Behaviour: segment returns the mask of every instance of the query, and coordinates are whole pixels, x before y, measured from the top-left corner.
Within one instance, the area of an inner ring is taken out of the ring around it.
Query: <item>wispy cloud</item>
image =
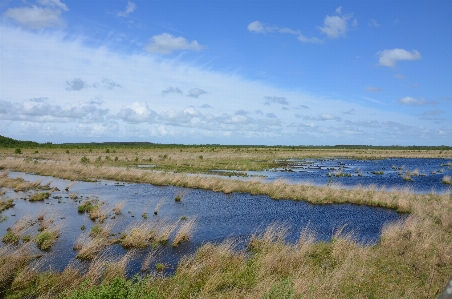
[[[379,52],[377,54],[379,57],[379,65],[390,67],[395,67],[398,60],[417,60],[421,59],[421,54],[416,50],[412,50],[414,51],[410,52],[406,50],[398,48],[394,49],[388,50],[387,49]]]
[[[137,7],[135,3],[130,1],[128,1],[128,3],[124,11],[121,11],[117,13],[117,16],[122,17],[126,17],[131,13],[135,11]]]
[[[365,90],[366,92],[377,93],[385,91],[383,89],[378,87],[373,86],[371,87],[367,87]]]
[[[415,106],[430,105],[434,105],[438,103],[435,101],[428,101],[423,98],[420,98],[418,99],[407,96],[406,97],[400,98],[398,101],[399,104],[406,105]]]
[[[380,25],[376,20],[372,19],[371,18],[368,22],[368,26],[370,27],[374,27],[376,28],[380,27]]]
[[[302,42],[305,43],[321,43],[323,42],[319,39],[315,37],[307,37],[300,32],[300,30],[296,30],[286,27],[282,27],[277,25],[273,25],[271,26],[262,24],[260,21],[254,21],[249,24],[247,28],[249,32],[256,33],[263,33],[263,34],[267,33],[276,32],[286,34],[297,35],[297,39]]]
[[[161,33],[163,34],[153,36],[150,40],[145,49],[150,52],[165,54],[170,54],[175,51],[186,50],[199,51],[206,47],[200,45],[196,40],[190,42],[182,36],[176,37],[168,33]]]

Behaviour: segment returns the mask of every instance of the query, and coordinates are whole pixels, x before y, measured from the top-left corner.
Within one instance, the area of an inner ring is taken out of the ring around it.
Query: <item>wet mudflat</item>
[[[306,227],[316,232],[317,241],[329,241],[335,232],[340,229],[345,233],[352,232],[359,242],[368,244],[378,241],[383,224],[398,220],[403,216],[393,210],[348,204],[314,205],[302,201],[284,200],[273,200],[266,196],[256,196],[240,193],[227,194],[197,189],[106,181],[92,182],[76,182],[66,191],[66,187],[73,183],[66,180],[21,173],[9,173],[10,177],[21,177],[29,181],[42,180],[42,184],[50,183],[50,187],[57,187],[60,191],[54,191],[45,201],[33,202],[28,201],[30,193],[8,191],[5,195],[14,199],[15,207],[2,212],[2,216],[6,218],[0,225],[0,235],[4,235],[8,227],[12,227],[18,220],[24,217],[35,218],[39,215],[54,219],[53,225],[59,226],[61,232],[58,240],[48,252],[42,252],[43,256],[40,263],[42,270],[54,269],[62,270],[70,263],[80,263],[75,257],[78,251],[73,249],[81,234],[87,234],[99,221],[92,221],[87,214],[78,212],[78,206],[86,200],[98,200],[102,211],[107,216],[102,225],[108,225],[111,229],[110,233],[118,235],[128,231],[133,223],[142,222],[155,222],[176,223],[180,226],[185,221],[196,218],[196,226],[189,240],[176,247],[171,247],[171,241],[164,245],[155,247],[151,246],[137,250],[129,268],[130,274],[139,272],[143,260],[150,252],[154,252],[153,263],[163,263],[169,266],[166,271],[172,272],[182,256],[193,252],[201,245],[208,242],[220,242],[229,238],[237,240],[238,246],[243,248],[252,234],[263,230],[274,222],[289,226],[287,241],[296,242],[302,230]],[[128,251],[118,244],[112,244],[105,249],[111,254],[122,255]],[[120,202],[124,203],[120,214],[113,213],[113,207]],[[31,233],[38,228],[30,227]],[[175,230],[169,238],[174,238]],[[175,201],[176,196],[181,201]]]

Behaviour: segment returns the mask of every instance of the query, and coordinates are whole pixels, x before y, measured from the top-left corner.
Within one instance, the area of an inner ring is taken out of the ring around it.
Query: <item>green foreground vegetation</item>
[[[194,255],[185,257],[177,267],[175,274],[167,277],[162,275],[163,264],[144,275],[139,274],[130,280],[125,277],[128,255],[113,261],[96,252],[86,273],[70,266],[60,273],[38,271],[29,264],[38,257],[32,255],[28,249],[32,242],[21,242],[13,235],[0,248],[0,288],[4,298],[47,297],[74,298],[437,298],[452,274],[452,194],[415,194],[407,190],[384,191],[369,186],[352,190],[330,187],[319,187],[297,184],[288,184],[281,181],[270,183],[190,176],[185,173],[202,173],[217,169],[235,171],[260,170],[283,166],[292,158],[335,157],[350,157],[362,159],[374,159],[388,157],[435,157],[452,158],[451,148],[325,148],[185,146],[99,144],[101,145],[56,145],[20,146],[20,153],[14,153],[18,146],[0,148],[0,167],[5,170],[29,172],[74,180],[92,181],[102,179],[180,186],[226,192],[247,192],[253,194],[265,194],[277,199],[303,200],[317,204],[352,203],[391,208],[410,213],[404,221],[384,226],[379,244],[367,246],[357,243],[351,235],[336,234],[332,242],[314,242],[315,232],[308,229],[303,230],[296,245],[285,243],[286,227],[271,225],[264,233],[253,236],[246,250],[237,250],[232,239],[219,244],[204,244]],[[35,194],[43,194],[44,186],[23,182],[12,182],[3,178],[0,187],[22,190],[38,189]],[[36,242],[50,246],[58,235],[50,225]],[[142,164],[150,165],[159,172],[135,167]],[[99,229],[92,234],[102,234]]]

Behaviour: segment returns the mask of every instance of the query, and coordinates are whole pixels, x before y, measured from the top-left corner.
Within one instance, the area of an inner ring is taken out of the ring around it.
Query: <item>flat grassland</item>
[[[0,282],[7,298],[18,298],[26,296],[44,297],[95,298],[102,295],[115,294],[120,298],[378,298],[437,298],[452,274],[452,194],[415,194],[406,189],[389,191],[363,187],[351,190],[334,187],[322,187],[299,184],[288,184],[282,181],[264,183],[257,180],[246,181],[188,175],[186,173],[207,173],[214,169],[234,171],[261,170],[284,166],[288,159],[339,157],[362,159],[377,159],[391,157],[452,158],[452,150],[358,149],[325,149],[278,147],[173,146],[137,147],[106,146],[62,148],[44,147],[17,149],[0,149],[0,167],[6,170],[30,172],[73,180],[92,180],[103,179],[200,188],[223,192],[247,192],[253,194],[266,194],[276,199],[303,200],[317,204],[352,203],[391,208],[410,213],[404,221],[387,225],[383,230],[379,244],[365,246],[355,241],[352,236],[337,233],[331,242],[314,242],[314,232],[304,229],[297,244],[289,244],[284,241],[285,227],[270,226],[265,233],[253,236],[246,252],[235,249],[232,241],[204,245],[193,255],[182,260],[173,276],[165,277],[157,274],[131,280],[124,277],[126,262],[120,261],[106,265],[97,258],[86,274],[68,267],[63,273],[39,273],[29,267],[24,249],[4,245],[0,250]],[[154,171],[134,167],[143,164],[150,165]]]

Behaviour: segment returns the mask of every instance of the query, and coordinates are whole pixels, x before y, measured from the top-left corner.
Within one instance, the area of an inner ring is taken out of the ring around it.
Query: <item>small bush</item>
[[[84,156],[83,156],[80,161],[81,163],[85,164],[90,163],[90,159],[88,157]]]
[[[16,148],[14,153],[17,154],[22,154],[22,152],[20,148]]]
[[[110,153],[110,150],[108,149],[106,149],[105,153]]]

